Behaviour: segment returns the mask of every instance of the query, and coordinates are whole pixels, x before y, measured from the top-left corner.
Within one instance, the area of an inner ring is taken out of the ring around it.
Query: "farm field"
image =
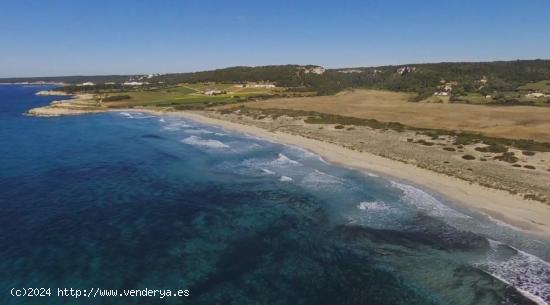
[[[411,94],[376,90],[355,90],[341,93],[335,96],[328,96],[293,98],[278,98],[255,102],[246,103],[246,107],[270,109],[268,108],[312,111],[353,117],[374,119],[384,122],[398,122],[411,127],[475,132],[490,136],[517,139],[530,139],[545,142],[550,142],[550,108],[544,107],[522,106],[496,106],[443,103],[412,103],[407,101]]]

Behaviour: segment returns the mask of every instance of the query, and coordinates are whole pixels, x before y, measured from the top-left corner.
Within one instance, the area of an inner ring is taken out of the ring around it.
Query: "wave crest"
[[[220,141],[216,140],[207,139],[203,139],[199,137],[195,136],[190,136],[180,141],[183,143],[190,145],[203,147],[210,148],[214,148],[218,149],[223,148],[229,148],[229,146]]]
[[[399,189],[403,192],[402,199],[405,203],[410,204],[425,212],[429,215],[439,217],[468,218],[472,218],[469,216],[461,213],[447,206],[426,192],[413,186],[399,183],[391,181],[392,186]]]

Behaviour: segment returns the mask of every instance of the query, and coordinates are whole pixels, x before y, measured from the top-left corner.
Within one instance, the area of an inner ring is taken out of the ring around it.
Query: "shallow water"
[[[20,115],[27,109],[47,103],[56,98],[34,96],[42,87],[0,86],[0,209],[0,304],[221,304],[532,304],[528,297],[541,303],[550,302],[550,250],[549,243],[455,206],[444,199],[407,183],[332,166],[313,153],[172,116],[154,116],[146,113],[124,112],[76,117],[38,118]],[[17,298],[8,294],[12,287],[56,287],[126,289],[190,289],[191,297],[154,300],[147,298],[62,298]]]

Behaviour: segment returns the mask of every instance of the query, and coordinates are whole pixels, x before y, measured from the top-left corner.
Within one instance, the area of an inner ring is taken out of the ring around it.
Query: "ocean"
[[[408,182],[334,166],[311,152],[169,115],[160,116],[136,111],[67,117],[39,118],[22,115],[29,108],[47,104],[58,97],[36,96],[34,92],[51,88],[47,86],[1,85],[0,93],[0,304],[368,304],[549,304],[550,297],[550,242],[524,233],[487,217],[468,210]],[[124,296],[126,292],[143,293],[157,290],[149,296]],[[73,295],[60,293],[65,288],[74,290]],[[184,289],[188,295],[168,295]]]

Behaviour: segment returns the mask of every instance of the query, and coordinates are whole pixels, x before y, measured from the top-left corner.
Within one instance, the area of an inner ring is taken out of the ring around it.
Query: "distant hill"
[[[0,83],[21,82],[60,82],[70,84],[89,82],[100,84],[108,82],[120,83],[125,81],[138,80],[153,83],[161,82],[167,84],[181,83],[214,82],[240,83],[250,81],[268,81],[295,91],[314,91],[320,95],[333,94],[347,88],[371,88],[418,93],[418,100],[439,92],[457,97],[473,93],[484,95],[513,91],[526,84],[550,80],[550,60],[518,60],[516,61],[432,63],[394,66],[366,67],[335,69],[326,69],[313,65],[281,65],[250,67],[243,66],[189,73],[178,73],[158,75],[122,75],[13,78],[0,78]]]

